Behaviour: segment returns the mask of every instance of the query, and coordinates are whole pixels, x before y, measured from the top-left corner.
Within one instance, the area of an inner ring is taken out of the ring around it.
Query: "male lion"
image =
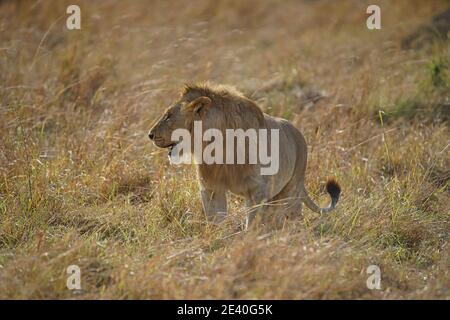
[[[332,179],[327,182],[326,188],[331,197],[331,203],[326,208],[319,208],[308,195],[304,185],[305,172],[307,161],[307,148],[305,140],[301,133],[290,123],[286,120],[273,117],[263,113],[256,103],[247,98],[233,87],[205,83],[194,85],[186,85],[181,93],[181,97],[171,106],[166,110],[164,114],[149,132],[149,137],[158,148],[173,148],[178,142],[172,141],[171,137],[173,130],[182,128],[193,132],[194,121],[201,121],[204,131],[211,128],[219,129],[225,135],[225,129],[278,129],[279,137],[279,169],[277,173],[272,175],[261,175],[261,163],[251,164],[247,162],[243,164],[216,164],[196,163],[197,170],[203,207],[208,219],[216,223],[223,220],[227,211],[226,191],[245,197],[249,211],[246,221],[246,228],[250,225],[257,213],[263,213],[267,216],[268,209],[275,209],[289,215],[301,213],[301,205],[303,201],[308,208],[318,213],[328,212],[334,209],[338,201],[340,193],[340,187],[337,182]],[[235,145],[234,152],[241,152],[237,148],[248,147],[248,140],[245,145]],[[249,155],[244,149],[247,160]]]

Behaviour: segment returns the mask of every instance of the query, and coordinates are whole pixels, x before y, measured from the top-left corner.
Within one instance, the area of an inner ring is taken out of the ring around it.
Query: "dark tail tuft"
[[[328,180],[326,184],[326,189],[327,191],[330,195],[332,200],[332,204],[334,204],[335,205],[338,201],[341,191],[341,188],[337,181],[334,179],[332,178]]]

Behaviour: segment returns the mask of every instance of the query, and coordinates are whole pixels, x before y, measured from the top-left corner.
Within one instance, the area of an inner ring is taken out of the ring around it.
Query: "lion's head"
[[[182,98],[175,102],[172,106],[168,107],[162,116],[149,132],[149,138],[154,142],[157,147],[164,148],[172,147],[177,143],[171,140],[172,132],[177,129],[186,129],[190,131],[194,120],[201,113],[201,109],[206,108],[211,104],[211,100],[207,97],[199,97],[192,101],[188,101],[182,97]]]
[[[192,133],[194,121],[202,121],[203,131],[211,128],[220,129],[223,133],[227,129],[237,129],[260,128],[264,123],[264,117],[262,112],[256,104],[247,98],[233,87],[221,85],[215,85],[208,83],[193,85],[186,85],[183,89],[178,100],[168,107],[162,116],[151,129],[148,135],[157,147],[164,148],[174,147],[178,143],[171,140],[172,132],[177,129],[186,129]]]

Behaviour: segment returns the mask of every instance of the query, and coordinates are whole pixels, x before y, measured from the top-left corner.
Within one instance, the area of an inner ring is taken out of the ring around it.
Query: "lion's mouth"
[[[153,141],[155,145],[159,148],[168,150],[168,156],[170,157],[174,148],[180,143],[178,142],[171,142],[167,144],[163,143],[165,142],[164,139],[154,139]]]
[[[158,139],[154,139],[153,141],[156,146],[163,149],[169,148],[173,148],[177,143],[176,142],[172,142],[168,144],[164,144],[164,139],[160,138]]]

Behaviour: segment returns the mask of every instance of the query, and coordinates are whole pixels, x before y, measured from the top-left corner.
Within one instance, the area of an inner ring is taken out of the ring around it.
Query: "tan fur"
[[[168,147],[173,143],[170,139],[172,131],[178,128],[185,128],[192,132],[194,120],[202,120],[204,131],[210,128],[215,128],[221,130],[225,138],[225,129],[279,129],[280,135],[279,147],[280,155],[279,173],[271,176],[264,176],[260,174],[260,164],[196,164],[197,169],[203,206],[208,218],[213,221],[218,222],[224,218],[227,210],[226,201],[226,192],[231,192],[243,196],[247,201],[247,205],[251,208],[247,220],[247,225],[252,221],[256,213],[260,212],[266,215],[275,211],[287,214],[300,214],[302,201],[315,212],[328,212],[334,208],[339,197],[340,189],[339,185],[333,181],[328,190],[332,198],[332,203],[326,208],[320,209],[309,197],[304,186],[304,181],[307,159],[307,146],[302,134],[291,124],[286,120],[272,117],[263,113],[256,103],[246,97],[233,87],[205,83],[196,85],[188,85],[183,88],[180,99],[168,109],[157,123],[150,131],[149,135],[158,147]],[[245,148],[248,152],[248,143]]]

